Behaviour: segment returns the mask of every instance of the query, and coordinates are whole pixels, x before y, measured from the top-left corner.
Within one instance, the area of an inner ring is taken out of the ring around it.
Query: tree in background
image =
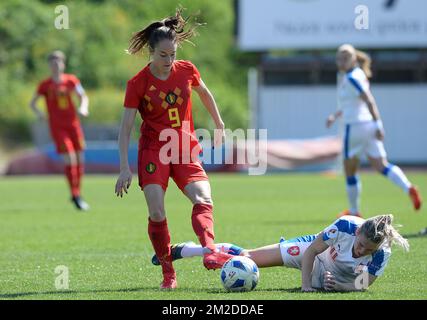
[[[45,60],[48,53],[56,49],[62,49],[69,58],[67,72],[76,74],[85,85],[91,98],[92,121],[99,123],[119,123],[126,81],[140,69],[147,61],[147,56],[132,57],[124,53],[131,33],[137,31],[139,26],[150,22],[160,15],[173,14],[177,5],[176,1],[152,0],[144,1],[138,0],[46,1],[9,0],[0,3],[0,138],[24,142],[29,140],[29,123],[33,119],[27,107],[35,83],[46,77],[48,73],[45,66]],[[231,128],[246,128],[248,116],[247,103],[246,74],[248,66],[254,62],[254,56],[238,52],[235,46],[233,33],[234,21],[233,1],[198,1],[184,0],[179,3],[185,8],[184,15],[196,14],[197,21],[207,24],[197,30],[202,35],[193,39],[195,46],[185,43],[177,59],[191,59],[200,69],[206,82],[216,96],[227,126]],[[59,5],[66,5],[69,12],[69,30],[57,30],[54,24],[57,17],[55,7]],[[206,114],[198,111],[202,104],[195,98],[194,110],[196,127],[213,128]]]

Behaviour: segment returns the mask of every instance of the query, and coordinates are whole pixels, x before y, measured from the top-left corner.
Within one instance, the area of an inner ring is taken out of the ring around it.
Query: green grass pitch
[[[367,291],[362,293],[300,293],[300,271],[278,267],[260,270],[260,280],[256,290],[248,293],[226,293],[222,288],[218,271],[206,271],[200,257],[175,262],[179,288],[172,292],[163,292],[158,289],[161,279],[160,268],[151,264],[152,247],[147,235],[147,211],[143,193],[138,189],[136,176],[129,194],[121,199],[114,196],[115,176],[87,176],[84,182],[84,194],[92,209],[87,213],[77,212],[69,201],[68,191],[63,176],[47,177],[0,178],[0,299],[257,299],[427,299],[427,237],[410,238],[411,251],[407,253],[396,247],[384,275]],[[337,213],[347,207],[344,177],[312,174],[288,174],[259,176],[210,174],[215,206],[215,232],[217,242],[232,242],[246,248],[256,247],[278,242],[280,236],[291,237],[318,232],[335,220]],[[425,206],[420,213],[415,213],[408,197],[381,175],[363,172],[362,214],[367,217],[383,213],[394,213],[396,223],[403,225],[402,234],[414,234],[427,226],[427,211]],[[172,242],[197,241],[191,226],[191,204],[171,181],[166,198],[166,208]],[[69,290],[55,290],[55,268],[61,264],[69,268]],[[408,177],[418,186],[427,201],[427,173],[409,172]]]

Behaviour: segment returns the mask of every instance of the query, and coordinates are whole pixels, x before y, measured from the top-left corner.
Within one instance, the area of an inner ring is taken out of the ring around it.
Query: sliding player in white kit
[[[343,148],[348,200],[350,205],[349,210],[345,210],[341,215],[353,215],[360,216],[360,203],[361,183],[357,172],[359,165],[359,158],[365,154],[373,167],[402,189],[411,199],[415,210],[419,210],[421,206],[421,198],[417,189],[407,178],[399,167],[388,162],[383,142],[384,136],[383,126],[375,100],[370,91],[368,79],[371,75],[370,65],[371,61],[368,55],[348,44],[339,47],[336,58],[336,62],[338,70],[337,83],[337,92],[338,108],[337,112],[329,116],[326,124],[328,128],[341,116],[345,125],[344,144]]]
[[[409,244],[392,225],[393,215],[381,215],[365,220],[358,217],[346,215],[337,220],[318,234],[304,236],[288,240],[281,239],[279,244],[274,244],[255,249],[245,250],[235,245],[228,243],[220,243],[216,244],[218,250],[234,255],[242,255],[250,258],[261,268],[267,267],[282,266],[299,269],[302,273],[302,291],[309,292],[321,289],[328,291],[362,291],[372,284],[378,276],[382,275],[391,255],[391,247],[393,243],[400,245],[404,250],[409,251]],[[203,256],[203,247],[192,242],[172,245],[171,253],[174,260],[196,256]],[[153,264],[158,265],[158,258],[154,255],[152,259]]]

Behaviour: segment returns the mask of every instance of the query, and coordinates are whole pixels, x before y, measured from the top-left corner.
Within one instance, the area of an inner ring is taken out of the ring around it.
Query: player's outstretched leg
[[[178,243],[171,246],[171,255],[173,261],[184,258],[188,258],[198,256],[204,256],[207,249],[202,247],[202,246],[193,242],[189,241],[189,242]],[[231,255],[236,256],[240,255],[245,250],[240,247],[233,244],[227,243],[216,243],[215,246],[217,252],[222,252]],[[161,265],[155,253],[151,260],[153,265]]]
[[[178,260],[184,258],[184,256],[182,254],[182,250],[186,245],[191,246],[195,246],[200,247],[200,251],[204,250],[203,249],[200,245],[197,245],[193,242],[187,242],[183,243],[173,244],[171,246],[171,251],[172,261]],[[160,265],[160,262],[156,254],[155,253],[152,257],[151,261],[153,265]]]

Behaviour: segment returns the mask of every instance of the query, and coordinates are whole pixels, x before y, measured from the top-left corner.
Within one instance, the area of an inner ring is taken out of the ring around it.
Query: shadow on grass
[[[296,287],[294,288],[271,288],[255,289],[254,291],[255,293],[260,292],[267,292],[288,293],[302,293],[301,288],[302,287]],[[210,289],[206,290],[201,290],[207,293],[214,294],[225,294],[223,293],[232,294],[246,294],[246,292],[227,292],[223,290],[217,290]],[[334,291],[318,290],[318,291],[311,293],[314,294],[327,294],[325,295],[332,294],[347,294],[351,292],[338,292]],[[188,290],[192,292],[192,289]]]
[[[148,292],[160,292],[159,287],[138,287],[136,288],[129,288],[109,289],[87,290],[58,290],[35,292],[8,293],[0,294],[0,298],[4,299],[8,299],[19,298],[30,296],[49,295],[61,295],[82,294],[105,293],[117,293]],[[208,289],[186,288],[176,288],[173,292],[205,293],[210,294],[235,294],[237,295],[246,293],[232,292],[227,292],[222,289]],[[297,287],[295,288],[273,288],[257,289],[253,292],[267,292],[290,293],[301,293],[301,287]],[[323,291],[319,291],[315,293],[329,294],[329,292]]]
[[[148,288],[137,288],[115,289],[110,289],[88,290],[56,290],[48,291],[32,292],[12,293],[0,294],[0,298],[16,298],[35,295],[60,295],[79,294],[102,293],[125,292],[150,291],[158,290],[158,288],[152,287]]]
[[[409,234],[401,235],[405,238],[415,238],[426,237],[427,235],[427,227],[423,229],[418,232],[419,233],[413,234]]]
[[[86,290],[54,290],[50,291],[30,292],[4,293],[0,294],[0,298],[7,299],[17,298],[36,295],[59,295],[82,294],[105,293],[117,293],[148,292],[160,292],[160,289],[157,287],[138,287],[136,288],[130,288],[108,289]],[[173,290],[176,292],[189,292],[193,293],[197,292],[204,293],[227,293],[223,290],[219,289],[207,289],[185,288],[178,288]],[[163,291],[166,293],[169,291]]]
[[[259,289],[255,289],[254,292],[276,292],[281,293],[279,292],[296,293],[301,293],[301,289],[300,287],[298,288],[282,288],[284,289],[278,288],[271,288]],[[221,289],[208,289],[204,292],[211,294],[234,294],[238,295],[241,294],[245,294],[248,292],[227,292]]]

